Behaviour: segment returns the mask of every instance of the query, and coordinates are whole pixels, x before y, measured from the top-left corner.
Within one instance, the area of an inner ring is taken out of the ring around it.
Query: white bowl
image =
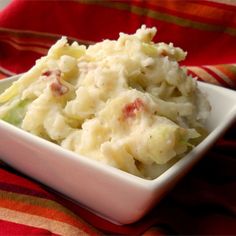
[[[114,168],[84,157],[64,149],[57,145],[26,132],[5,122],[0,120],[0,130],[1,134],[0,145],[0,155],[2,160],[15,168],[63,194],[96,213],[109,220],[121,224],[126,224],[134,222],[138,220],[148,212],[174,185],[183,176],[187,173],[190,169],[223,133],[236,118],[236,93],[235,91],[208,84],[199,82],[200,89],[206,93],[211,104],[212,108],[211,114],[207,122],[207,128],[210,132],[206,139],[202,142],[189,153],[160,176],[153,180],[146,180],[132,175]],[[0,92],[11,84],[12,81],[19,77],[16,76],[8,79],[0,81]]]

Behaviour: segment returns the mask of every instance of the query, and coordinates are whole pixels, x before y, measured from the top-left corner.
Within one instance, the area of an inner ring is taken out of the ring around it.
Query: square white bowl
[[[63,194],[103,217],[118,224],[127,224],[132,223],[138,220],[148,212],[191,168],[226,130],[236,119],[236,93],[235,91],[209,84],[199,82],[199,87],[207,96],[212,107],[212,110],[206,125],[207,128],[210,133],[204,140],[189,153],[161,175],[153,180],[146,180],[90,159],[84,157],[64,149],[57,145],[41,138],[37,137],[1,120],[0,121],[0,131],[1,135],[0,144],[0,158],[5,162],[18,170],[52,188]],[[20,76],[16,76],[0,81],[0,92],[1,92]]]

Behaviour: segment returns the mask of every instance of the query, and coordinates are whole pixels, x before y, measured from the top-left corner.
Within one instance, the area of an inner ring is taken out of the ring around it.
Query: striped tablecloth
[[[149,26],[157,26],[158,32],[155,41],[171,42],[187,51],[188,55],[184,65],[188,67],[188,72],[203,81],[236,90],[236,1],[214,1],[152,0],[112,1],[104,0],[96,1],[90,0],[46,1],[13,0],[11,4],[0,12],[0,79],[26,71],[34,64],[35,60],[45,54],[50,46],[60,37],[64,35],[83,44],[87,45],[107,38],[116,40],[119,32],[133,33],[142,24]],[[191,234],[228,235],[236,235],[236,125],[233,125],[205,156],[201,162],[149,213],[140,221],[130,225],[116,225],[101,218],[71,202],[52,190],[34,181],[1,162],[0,163],[0,235],[95,235],[99,234],[158,235],[187,235]]]

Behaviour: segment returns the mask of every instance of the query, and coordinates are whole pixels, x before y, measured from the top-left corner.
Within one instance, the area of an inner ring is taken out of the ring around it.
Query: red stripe
[[[49,33],[32,31],[18,29],[14,29],[2,28],[0,26],[0,38],[5,37],[16,39],[27,44],[28,41],[30,43],[28,44],[33,44],[43,46],[45,46],[45,48],[48,48],[53,44],[59,39],[61,38],[61,35],[57,34],[53,34]],[[80,44],[89,45],[95,43],[91,41],[86,41],[81,39],[70,37],[68,35],[68,39],[69,43],[76,41]]]
[[[39,54],[32,51],[20,51],[9,45],[9,44],[1,42],[0,45],[1,57],[5,58],[3,59],[5,60],[0,60],[0,66],[10,71],[18,74],[26,71],[32,67],[37,59],[43,55],[41,54]],[[20,63],[19,60],[19,59],[21,59]]]
[[[46,1],[44,5],[39,1],[14,1],[17,11],[34,12],[30,16],[14,15],[14,9],[5,12],[5,16],[1,22],[1,27],[13,28],[17,29],[38,31],[39,32],[48,32],[66,35],[90,41],[99,41],[105,38],[116,39],[119,32],[133,33],[143,22],[150,26],[157,26],[158,30],[158,34],[156,38],[159,41],[172,42],[177,46],[179,46],[188,51],[188,56],[185,62],[185,65],[220,64],[224,61],[224,63],[231,63],[235,62],[235,58],[236,44],[232,43],[235,39],[235,37],[219,32],[211,32],[193,29],[188,27],[181,27],[177,25],[130,13],[129,11],[123,11],[115,9],[102,7],[98,5],[85,4],[81,4],[77,2]],[[222,48],[226,43],[231,45],[231,47],[224,47],[224,53],[219,57],[217,48]],[[54,9],[53,13],[53,17],[45,15],[48,9]],[[19,63],[14,62],[16,68],[11,69],[15,71],[22,71],[19,67]],[[46,25],[37,19],[44,19],[48,21]],[[80,16],[75,28],[74,20]],[[108,23],[108,19],[112,19],[112,24]],[[32,17],[32,21],[28,21],[28,17]],[[13,63],[9,61],[9,68]],[[203,45],[212,45],[210,48]],[[61,15],[65,16],[62,19]],[[11,19],[15,19],[13,22]]]
[[[0,235],[3,236],[25,236],[34,236],[38,235],[43,236],[45,235],[50,236],[56,236],[58,235],[47,230],[34,227],[20,224],[2,220],[0,220]]]
[[[11,37],[23,39],[23,41],[28,41],[28,40],[32,41],[36,43],[40,43],[51,44],[55,42],[59,37],[60,39],[60,35],[56,34],[47,33],[30,31],[28,30],[22,30],[21,28],[17,29],[12,28],[0,27],[1,36],[9,36]]]
[[[229,154],[234,155],[236,152],[236,150],[235,141],[231,140],[226,140],[222,139],[218,141],[217,146],[217,147],[222,149],[223,150],[227,149],[227,152],[229,152]]]
[[[9,74],[8,74],[3,71],[2,72],[0,67],[0,79],[1,79],[5,78],[9,76]]]
[[[213,77],[222,85],[225,87],[231,87],[228,83],[223,80],[222,78],[209,68],[205,67],[206,66],[201,66],[202,70],[203,69]]]
[[[157,13],[161,13],[168,14],[172,16],[176,16],[187,20],[197,21],[197,22],[210,24],[220,26],[222,27],[222,29],[229,26],[236,27],[236,22],[233,23],[232,20],[234,17],[234,12],[229,13],[233,16],[231,16],[227,15],[227,19],[218,18],[213,19],[208,17],[204,17],[191,13],[191,7],[189,7],[189,12],[185,11],[180,12],[180,11],[173,10],[168,8],[168,4],[167,3],[165,8],[165,6],[158,5],[154,5],[150,3],[147,1],[133,1],[132,4],[138,7],[149,10],[153,10],[157,12]],[[174,1],[172,2],[179,6],[182,5],[186,7],[186,1]],[[130,1],[117,1],[121,3],[131,4],[130,3]],[[200,4],[200,0],[198,3],[197,1],[197,5],[202,5],[202,7],[207,7],[207,5],[201,4]],[[214,11],[214,8],[209,8],[209,11]],[[228,19],[231,18],[230,22]],[[196,2],[192,2],[194,3],[196,4]],[[223,10],[220,8],[219,8],[219,9]]]
[[[31,42],[29,43],[31,44],[47,48],[51,46],[53,44],[60,38],[59,36],[52,38],[47,38],[43,35],[39,33],[39,34],[34,35],[33,33],[23,32],[22,32],[18,30],[10,29],[6,29],[0,28],[0,39],[6,39],[10,40],[15,41],[18,43],[22,43],[27,44],[27,42]]]
[[[199,76],[189,69],[188,68],[187,73],[188,75],[192,75],[193,79],[195,77],[197,77],[197,80],[200,81],[205,81],[203,79],[199,77]]]
[[[4,42],[9,41],[7,42],[11,42],[17,45],[27,46],[31,46],[39,48],[49,49],[52,44],[56,42],[54,42],[51,44],[50,45],[45,43],[40,42],[40,44],[38,41],[38,45],[36,42],[27,40],[27,41],[20,38],[14,38],[14,39],[9,35],[4,36],[0,35],[0,41]],[[15,39],[19,39],[20,40],[15,40]]]
[[[8,77],[4,74],[0,72],[0,80],[5,78]]]
[[[53,196],[46,192],[35,191],[35,190],[23,187],[20,185],[9,184],[5,182],[0,182],[0,189],[5,191],[12,192],[16,193],[21,194],[32,196],[43,198],[49,200],[55,200],[55,198]],[[15,178],[17,178],[16,175]]]
[[[151,226],[157,221],[159,220],[154,217],[150,216],[143,219],[139,222],[133,223],[135,224],[125,225],[118,225],[108,221],[94,214],[86,209],[83,208],[69,200],[62,198],[58,196],[57,202],[61,203],[60,204],[65,206],[73,212],[78,215],[82,218],[88,223],[92,225],[99,230],[112,235],[116,234],[127,235],[142,235],[145,230]]]
[[[0,164],[0,178],[1,182],[6,182],[4,183],[10,184],[19,185],[25,188],[31,189],[31,190],[47,194],[47,191],[43,189],[42,188],[40,185],[35,182],[34,182],[27,178],[22,176],[20,176],[20,174],[12,169],[6,170],[2,169],[2,167]],[[3,167],[6,168],[8,167]]]

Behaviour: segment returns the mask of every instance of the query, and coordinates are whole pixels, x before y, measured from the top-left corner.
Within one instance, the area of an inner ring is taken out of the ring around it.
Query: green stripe
[[[73,0],[84,4],[91,4],[98,5],[109,8],[128,11],[141,16],[147,16],[154,19],[174,24],[184,27],[191,27],[191,28],[200,30],[218,32],[224,32],[233,36],[236,36],[236,29],[234,28],[211,24],[194,21],[189,19],[183,18],[152,10],[153,9],[143,8],[126,3],[107,1],[85,0]]]
[[[227,65],[227,67],[231,73],[235,75],[236,77],[236,66],[234,65]]]

